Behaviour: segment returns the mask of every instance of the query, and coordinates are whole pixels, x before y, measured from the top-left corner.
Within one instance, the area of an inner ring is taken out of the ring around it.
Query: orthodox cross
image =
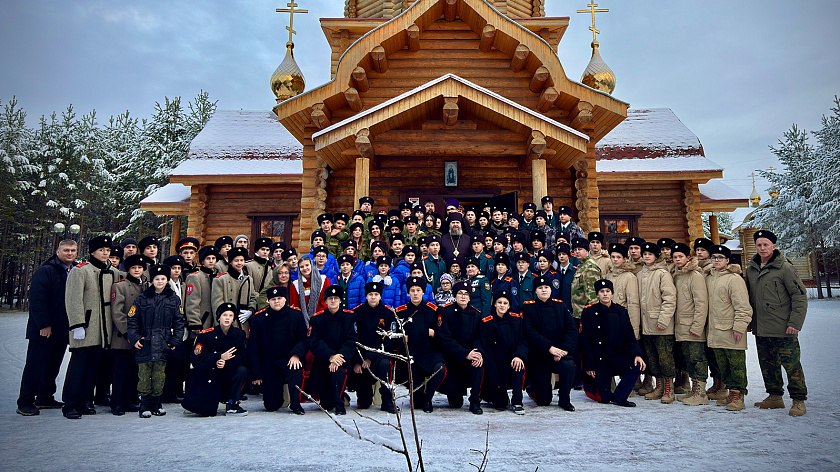
[[[290,8],[280,8],[276,9],[276,12],[289,13],[290,15],[290,24],[286,28],[289,32],[289,42],[291,43],[293,40],[293,34],[297,34],[293,29],[293,17],[295,13],[308,13],[308,10],[304,10],[296,9],[299,5],[292,1],[286,5]]]
[[[608,12],[610,9],[597,9],[598,3],[591,2],[587,5],[590,8],[586,10],[577,10],[577,13],[590,13],[592,17],[592,26],[588,28],[593,32],[593,42],[597,42],[597,35],[601,32],[595,28],[595,13],[600,12]]]

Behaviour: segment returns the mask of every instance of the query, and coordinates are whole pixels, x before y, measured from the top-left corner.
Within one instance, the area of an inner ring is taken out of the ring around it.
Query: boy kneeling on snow
[[[204,330],[198,335],[190,359],[194,368],[192,377],[187,389],[182,406],[187,410],[203,416],[215,416],[219,402],[227,387],[226,412],[227,416],[244,416],[248,413],[238,404],[248,375],[245,352],[246,335],[244,330],[231,326],[239,313],[238,307],[230,303],[224,303],[218,307],[216,314],[218,323],[215,327]]]

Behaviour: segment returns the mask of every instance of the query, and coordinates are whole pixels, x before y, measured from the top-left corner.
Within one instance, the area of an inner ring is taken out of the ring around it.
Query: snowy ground
[[[484,449],[485,429],[490,423],[489,471],[531,471],[644,469],[671,470],[840,470],[840,367],[837,362],[840,333],[840,301],[810,301],[808,318],[801,339],[804,348],[802,359],[810,392],[806,417],[790,418],[785,410],[759,410],[751,405],[765,396],[752,335],[748,355],[749,392],[746,411],[733,413],[716,406],[691,407],[636,399],[638,408],[626,409],[597,404],[585,398],[582,392],[571,392],[577,412],[567,414],[556,407],[537,407],[526,397],[526,416],[486,408],[483,416],[474,416],[464,408],[456,412],[444,406],[446,399],[438,396],[434,414],[417,413],[427,471],[474,469],[467,464],[480,458],[469,449]],[[258,398],[243,403],[250,415],[236,418],[199,418],[183,416],[179,407],[169,404],[167,416],[143,420],[132,414],[116,418],[99,406],[100,413],[74,422],[63,418],[59,410],[49,410],[36,417],[22,417],[14,413],[26,345],[23,338],[26,314],[0,314],[0,430],[4,439],[0,444],[0,463],[3,470],[315,470],[346,471],[406,470],[402,456],[347,436],[313,405],[306,405],[306,416],[263,412]],[[396,440],[395,433],[361,419],[357,422],[363,433],[377,433]],[[383,421],[389,416],[374,409],[370,414]],[[353,412],[340,421],[352,425]],[[58,384],[63,384],[63,369]]]

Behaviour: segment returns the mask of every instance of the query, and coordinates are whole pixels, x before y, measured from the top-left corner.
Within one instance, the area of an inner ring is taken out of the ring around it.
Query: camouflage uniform
[[[573,308],[573,314],[574,318],[579,320],[583,309],[587,306],[598,301],[597,293],[594,287],[594,283],[601,278],[601,268],[588,256],[581,261],[572,281],[571,294],[571,300]]]
[[[728,389],[739,391],[744,395],[747,395],[746,350],[727,349],[715,348],[713,350],[720,373],[722,381]]]
[[[759,361],[767,394],[783,396],[784,392],[784,386],[781,369],[783,366],[788,376],[788,390],[791,398],[795,400],[807,400],[807,388],[805,382],[804,373],[800,361],[800,349],[798,338],[785,338],[757,336],[756,341]]]
[[[333,236],[329,233],[325,233],[325,239],[324,244],[330,254],[337,258],[341,255],[341,242],[338,238],[339,235]]]
[[[153,396],[158,397],[162,395],[165,381],[165,373],[166,361],[157,361],[138,364],[139,378],[137,385],[138,393],[142,396]]]

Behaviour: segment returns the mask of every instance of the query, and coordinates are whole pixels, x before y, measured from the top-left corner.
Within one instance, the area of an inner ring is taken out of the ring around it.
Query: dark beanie
[[[170,266],[161,264],[157,264],[152,266],[149,270],[149,276],[150,280],[154,280],[155,276],[162,275],[166,276],[167,280],[171,279],[171,270]]]
[[[759,230],[752,235],[755,242],[760,238],[765,238],[771,241],[771,243],[776,244],[777,240],[777,236],[772,232],[768,230]]]
[[[108,236],[96,236],[88,241],[89,252],[91,254],[99,249],[105,248],[110,249],[112,248],[112,239]]]

